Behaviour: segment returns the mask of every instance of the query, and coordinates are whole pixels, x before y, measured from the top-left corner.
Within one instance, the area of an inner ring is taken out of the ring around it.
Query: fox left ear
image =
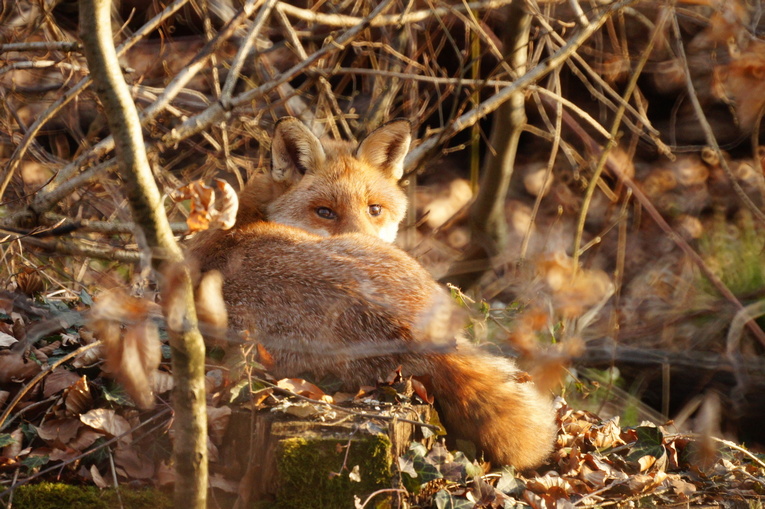
[[[408,120],[400,119],[385,124],[372,131],[360,144],[356,152],[357,157],[361,160],[380,169],[388,177],[398,180],[402,178],[404,159],[410,148],[412,125]]]
[[[276,122],[271,148],[271,176],[276,181],[291,181],[295,182],[301,179],[306,173],[310,173],[325,162],[326,156],[320,141],[301,121],[293,117],[285,117]]]

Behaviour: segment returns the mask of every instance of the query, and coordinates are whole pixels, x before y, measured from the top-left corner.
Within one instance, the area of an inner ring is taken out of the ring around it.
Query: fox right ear
[[[362,160],[380,169],[388,177],[399,181],[402,177],[404,170],[404,160],[409,150],[412,136],[412,124],[407,120],[399,119],[387,123],[372,131],[360,144],[357,150],[357,157]]]
[[[271,176],[276,181],[299,180],[304,174],[312,172],[314,168],[322,164],[326,158],[324,150],[318,138],[299,120],[293,117],[285,117],[276,122],[271,148]]]

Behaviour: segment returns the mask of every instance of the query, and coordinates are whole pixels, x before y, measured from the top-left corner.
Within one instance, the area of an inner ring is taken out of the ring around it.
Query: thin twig
[[[329,82],[324,76],[319,75],[318,79],[320,90],[324,95],[332,110],[333,115],[327,117],[333,135],[336,139],[340,137],[335,124],[336,120],[340,122],[345,134],[349,141],[356,143],[355,138],[339,105]],[[284,12],[281,8],[277,8],[277,19],[285,30],[287,34],[287,38],[296,52],[300,60],[304,60],[309,57],[298,36]]]
[[[43,51],[55,51],[70,52],[81,51],[82,48],[80,43],[76,41],[67,42],[51,41],[38,41],[36,42],[10,43],[4,44],[0,44],[0,53],[8,52]]]
[[[230,102],[235,85],[240,76],[240,72],[246,59],[250,56],[249,53],[252,46],[259,35],[273,8],[278,0],[266,0],[261,8],[245,38],[240,44],[238,51],[232,63],[225,83],[222,90],[221,97],[221,101],[225,104]]]
[[[582,237],[585,223],[589,208],[597,183],[609,157],[609,153],[616,145],[616,137],[621,126],[622,119],[626,110],[626,104],[628,104],[633,93],[636,89],[638,80],[652,52],[655,43],[662,33],[663,28],[671,14],[670,9],[664,9],[659,21],[654,28],[654,31],[649,38],[647,46],[644,48],[641,56],[631,73],[631,77],[627,85],[620,104],[615,113],[607,144],[600,152],[598,161],[585,193],[576,229],[573,250],[573,260],[575,268],[578,267]]]
[[[729,166],[726,159],[722,153],[711,126],[708,121],[695,90],[686,55],[679,25],[676,16],[673,19],[673,29],[675,36],[675,43],[676,53],[682,65],[686,82],[686,87],[698,121],[705,135],[707,144],[710,146],[719,159],[721,167],[728,177],[735,193],[744,204],[761,222],[765,223],[765,215],[744,191],[741,187]]]
[[[29,69],[44,69],[54,67],[71,71],[79,72],[83,70],[81,66],[55,60],[36,60],[32,61],[23,61],[14,63],[0,68],[0,76],[8,72]]]
[[[407,490],[398,488],[386,488],[375,491],[368,496],[360,507],[360,509],[364,509],[369,502],[376,496],[383,493],[401,493],[406,495],[408,493]]]
[[[57,253],[62,255],[79,256],[97,259],[113,261],[119,261],[125,263],[136,263],[141,260],[143,256],[141,252],[116,248],[112,246],[100,247],[88,246],[84,244],[68,242],[60,239],[53,241],[43,241],[34,237],[22,236],[11,240],[19,240],[23,243],[45,250],[51,253]]]
[[[318,60],[330,53],[344,47],[371,23],[370,22],[390,6],[393,0],[382,0],[369,15],[351,28],[339,35],[336,39],[328,38],[325,46],[315,52],[306,59],[280,74],[272,80],[246,92],[232,99],[230,107],[234,108],[246,105],[276,89],[280,85],[287,82],[310,67]],[[173,146],[182,140],[198,133],[214,123],[220,121],[226,114],[227,110],[220,104],[215,104],[203,112],[188,119],[165,136],[158,145],[166,147]]]
[[[565,62],[575,75],[579,77],[582,82],[597,99],[607,105],[610,109],[615,110],[616,106],[604,95],[596,89],[591,87],[583,75],[581,70],[576,67],[576,65],[580,66],[601,88],[617,102],[622,102],[621,95],[614,90],[598,73],[593,70],[584,58],[577,53],[572,53],[573,60]],[[646,130],[657,145],[658,149],[663,153],[670,153],[669,149],[660,139],[661,134],[652,124],[649,119],[630,104],[626,104],[625,107]],[[552,38],[560,45],[566,45],[565,39],[553,29],[539,10],[536,9],[537,20]],[[634,130],[635,126],[634,121],[630,121],[629,124]],[[535,4],[531,3],[532,8],[535,8]]]
[[[71,224],[77,223],[77,230],[110,234],[123,233],[134,233],[137,226],[132,222],[107,221],[91,220],[83,219],[73,220],[67,217],[52,213],[46,213],[41,220],[45,223],[55,224],[58,226],[65,226]],[[171,228],[175,234],[189,233],[189,229],[187,223],[171,223]]]
[[[0,186],[0,203],[14,173],[17,169],[26,152],[43,126],[92,83],[90,76],[86,76],[46,109],[35,121],[25,134],[8,161],[5,178]],[[142,38],[152,31],[164,21],[186,4],[190,0],[176,0],[150,20],[117,48],[117,55],[121,56]],[[66,179],[81,166],[72,164],[59,171],[54,180],[54,184]]]
[[[556,52],[520,77],[511,85],[502,89],[490,98],[455,119],[437,135],[429,137],[407,155],[405,163],[406,174],[418,167],[427,154],[438,146],[442,141],[471,126],[498,108],[502,103],[506,101],[517,91],[537,82],[572,56],[576,55],[577,49],[603,25],[608,17],[622,8],[635,2],[637,0],[621,0],[608,5],[598,19],[579,31],[575,36]]]
[[[434,425],[404,418],[394,415],[384,415],[361,412],[353,410],[327,402],[313,399],[296,393],[288,389],[277,386],[265,380],[258,379],[259,382],[269,386],[275,390],[284,392],[286,394],[310,403],[322,406],[326,406],[333,409],[347,414],[365,418],[371,418],[389,421],[397,421],[425,427],[436,431],[440,428]]]
[[[511,3],[515,0],[489,0],[462,4],[457,4],[447,7],[441,7],[410,12],[405,14],[396,14],[376,16],[369,22],[369,26],[378,27],[389,25],[395,26],[419,22],[434,17],[442,17],[454,12],[464,12],[468,10],[479,11],[496,9]],[[287,3],[280,2],[278,8],[287,14],[307,22],[337,27],[352,27],[365,22],[365,18],[345,15],[321,13],[306,9],[299,8]]]

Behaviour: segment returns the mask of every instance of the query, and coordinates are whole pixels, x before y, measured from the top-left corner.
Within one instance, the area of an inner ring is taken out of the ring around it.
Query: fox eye
[[[382,212],[382,206],[378,204],[373,204],[368,207],[369,214],[372,216],[379,216]]]
[[[337,214],[331,209],[327,207],[318,207],[314,210],[318,216],[325,219],[332,220],[337,218]]]

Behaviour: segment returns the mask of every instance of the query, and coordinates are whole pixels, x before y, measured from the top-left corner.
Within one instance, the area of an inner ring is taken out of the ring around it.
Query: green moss
[[[25,485],[20,487],[14,492],[13,503],[14,509],[111,509],[117,507],[123,507],[127,509],[172,509],[172,501],[168,495],[156,489],[147,489],[135,490],[127,488],[121,488],[118,495],[115,489],[102,489],[92,486],[77,486],[58,483],[39,483],[41,484]],[[120,505],[120,496],[122,501]]]
[[[354,507],[354,494],[363,501],[371,492],[391,486],[391,443],[386,435],[370,435],[352,439],[346,463],[347,470],[335,475],[342,467],[348,443],[348,439],[307,438],[288,438],[280,442],[278,466],[282,482],[278,492],[278,507],[285,508],[300,507],[304,509],[310,509]],[[358,464],[361,482],[350,481],[349,473]]]

